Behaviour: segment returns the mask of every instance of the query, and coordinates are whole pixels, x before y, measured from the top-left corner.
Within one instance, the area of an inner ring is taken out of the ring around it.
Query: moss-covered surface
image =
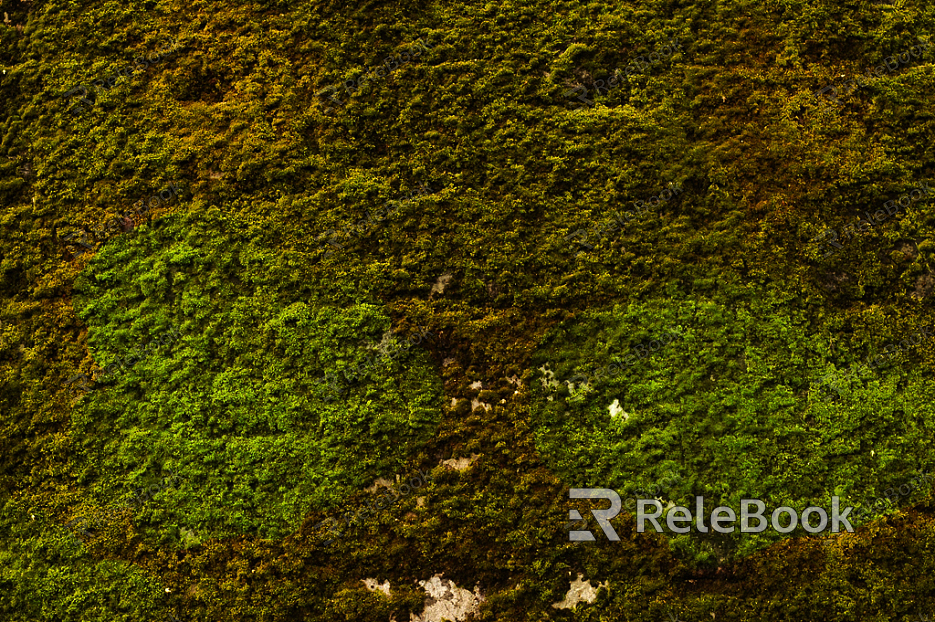
[[[935,8],[921,1],[820,3],[731,1],[716,3],[505,2],[482,4],[147,3],[137,6],[7,2],[10,25],[0,22],[0,539],[0,616],[5,620],[385,620],[423,611],[419,582],[439,573],[487,597],[478,614],[488,620],[785,620],[899,620],[935,612],[935,521],[929,489],[919,490],[848,535],[714,540],[636,533],[632,516],[613,519],[620,542],[568,543],[570,486],[645,488],[665,473],[677,473],[674,498],[705,492],[731,504],[747,493],[787,502],[821,502],[832,492],[860,505],[932,466],[931,379],[935,370],[935,340],[924,341],[871,374],[857,374],[825,401],[817,387],[830,371],[851,368],[935,321],[932,311],[935,211],[923,200],[848,240],[829,257],[814,239],[934,179],[933,47],[829,106],[813,92],[856,76],[935,34]],[[538,369],[547,362],[569,376],[596,368],[674,324],[686,335],[616,377],[547,400]],[[434,478],[424,489],[351,526],[329,547],[319,524],[374,499],[373,480],[408,476],[422,470]],[[432,338],[344,383],[336,400],[317,379],[364,362],[389,330],[402,337],[428,329]],[[175,180],[184,192],[87,250],[76,241]],[[682,192],[581,249],[566,236],[612,222],[637,202],[677,185]],[[318,93],[362,76],[421,38],[427,50],[333,103]],[[609,586],[573,612],[554,609],[578,573]],[[82,391],[68,381],[124,358],[139,347],[146,356]],[[112,511],[80,543],[65,524],[102,507]],[[623,69],[671,39],[681,48],[638,75]],[[132,490],[170,473],[179,477],[144,503],[124,507]],[[390,599],[362,585],[367,576],[392,583]],[[480,454],[464,472],[447,469],[442,460]],[[617,72],[619,85],[598,94],[593,84]],[[105,78],[130,65],[139,70],[110,87]],[[632,418],[607,420],[614,398]],[[588,88],[591,107],[566,92]],[[182,337],[158,342],[174,326]],[[145,67],[137,58],[165,53]]]
[[[843,400],[823,400],[814,380],[836,365],[842,367],[885,338],[884,326],[896,324],[881,313],[830,351],[832,333],[812,324],[793,296],[725,282],[713,299],[686,300],[683,296],[581,314],[549,335],[534,358],[545,372],[532,386],[537,397],[531,410],[539,422],[538,445],[553,467],[571,487],[611,488],[623,495],[646,489],[667,476],[679,480],[666,489],[660,500],[695,509],[695,495],[704,497],[704,524],[710,526],[708,515],[716,506],[731,507],[739,518],[742,498],[765,501],[768,515],[780,505],[795,508],[799,514],[809,506],[823,507],[831,517],[832,496],[840,497],[841,507],[856,506],[880,487],[896,488],[932,466],[933,384],[908,351],[901,367],[883,367],[841,390]],[[783,538],[780,533],[741,534],[739,524],[732,535],[700,536],[697,530],[674,538],[673,550],[689,549],[701,563],[743,556]],[[800,522],[792,537],[807,536]]]
[[[89,329],[89,351],[99,366],[176,325],[182,335],[178,341],[161,347],[92,391],[73,408],[72,443],[82,451],[73,472],[103,500],[120,495],[119,482],[131,481],[154,469],[176,470],[185,481],[160,499],[167,507],[157,520],[191,527],[200,539],[248,533],[281,539],[295,530],[312,508],[322,508],[371,483],[375,474],[386,477],[399,472],[433,432],[440,414],[441,385],[425,354],[409,349],[393,359],[373,357],[391,322],[377,305],[352,300],[320,300],[313,283],[285,270],[289,254],[281,265],[262,232],[228,218],[203,215],[145,225],[101,251],[76,282],[76,308]],[[341,385],[341,398],[323,378],[352,379],[349,371],[367,362],[355,382]],[[178,537],[159,542],[178,546]],[[363,287],[356,300],[367,299]]]

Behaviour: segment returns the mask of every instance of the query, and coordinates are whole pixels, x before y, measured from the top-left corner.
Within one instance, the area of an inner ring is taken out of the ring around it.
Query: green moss
[[[599,483],[628,474],[643,488],[671,462],[697,490],[727,499],[745,486],[795,500],[832,489],[863,504],[898,484],[931,442],[922,381],[935,373],[935,345],[924,344],[888,369],[844,383],[835,402],[817,400],[810,387],[827,372],[851,368],[931,318],[930,209],[909,210],[823,259],[808,240],[931,179],[931,50],[828,107],[813,93],[825,85],[841,85],[934,30],[935,7],[916,1],[870,4],[733,1],[691,4],[571,2],[296,4],[278,0],[247,6],[6,3],[13,26],[0,25],[0,205],[0,501],[17,500],[46,521],[40,531],[26,513],[5,518],[0,618],[27,621],[94,618],[96,601],[53,596],[33,578],[72,576],[75,561],[52,553],[65,523],[82,511],[117,507],[128,492],[177,466],[188,478],[97,530],[79,562],[125,561],[172,585],[163,602],[185,620],[330,620],[420,612],[416,582],[441,571],[462,586],[482,585],[485,619],[693,619],[884,620],[914,617],[933,593],[931,508],[921,491],[850,537],[789,539],[760,550],[760,541],[679,541],[638,534],[620,518],[621,542],[578,546],[566,540],[567,488],[583,467]],[[688,354],[664,349],[624,376],[629,385],[595,383],[590,394],[562,387],[553,397],[631,462],[590,464],[560,441],[581,433],[511,379],[549,359],[542,338],[564,321],[587,348],[549,336],[571,372],[610,361],[584,326],[629,342],[619,326],[655,326],[655,319],[628,317],[627,305],[676,318],[685,308],[735,305],[750,317],[724,311],[704,325],[684,324],[704,347]],[[360,526],[326,552],[314,524],[369,497],[360,486],[473,453],[483,456],[464,472],[438,468],[438,482]],[[392,325],[404,335],[429,325],[434,339],[359,380],[342,383],[347,409],[328,400],[316,378],[355,366]],[[96,229],[174,180],[186,188],[179,201],[153,209],[154,227],[123,233],[79,257],[69,232]],[[373,68],[420,37],[432,49],[362,88],[337,114],[327,114],[317,93]],[[94,105],[77,118],[67,113],[85,86],[176,37],[180,50],[115,88],[89,94]],[[573,254],[564,236],[609,222],[670,183],[682,184],[682,194]],[[679,53],[599,94],[594,84],[671,37],[683,44]],[[578,571],[611,584],[606,596],[571,613],[552,609]],[[134,354],[145,354],[77,401],[67,380]],[[646,442],[607,426],[607,405],[617,398],[646,422]],[[412,601],[387,608],[361,589],[360,578],[380,574]],[[388,202],[400,207],[364,236],[340,235]],[[62,585],[117,594],[118,573]],[[499,397],[491,410],[471,408],[476,380]],[[580,112],[564,93],[581,84],[596,105]],[[682,442],[711,462],[662,454]],[[763,415],[766,440],[751,448],[752,418]],[[802,474],[751,482],[745,473],[778,474],[786,465]],[[158,619],[142,596],[130,619]],[[695,562],[731,555],[717,571]],[[153,346],[174,325],[184,336]],[[803,458],[823,456],[830,466],[803,465]],[[433,191],[403,202],[423,182]],[[432,289],[442,275],[452,275],[443,293]],[[555,437],[541,427],[545,416],[555,419]],[[627,457],[633,443],[648,455]]]
[[[135,348],[153,345],[159,336],[176,329],[181,337],[151,348],[145,358],[99,380],[76,409],[71,434],[80,452],[75,461],[76,473],[98,499],[118,498],[134,480],[153,470],[176,469],[182,484],[158,494],[159,506],[145,507],[141,520],[170,541],[178,542],[181,529],[191,529],[200,539],[246,533],[279,538],[294,530],[311,510],[332,507],[342,496],[370,485],[374,478],[400,472],[432,432],[440,414],[440,385],[420,348],[398,348],[392,359],[378,357],[377,345],[390,336],[391,322],[378,306],[361,302],[342,308],[317,300],[306,288],[276,291],[277,278],[283,276],[292,257],[263,249],[261,236],[248,241],[237,234],[245,224],[226,217],[173,217],[114,242],[97,254],[77,283],[76,307],[89,328],[90,353],[101,367]],[[340,397],[323,379],[339,377]]]
[[[843,399],[832,403],[821,399],[819,377],[835,367],[847,366],[883,350],[884,340],[865,334],[835,334],[836,349],[829,350],[828,328],[813,324],[795,305],[795,298],[772,291],[723,283],[720,296],[649,301],[584,313],[547,335],[533,359],[537,367],[546,365],[571,392],[566,396],[545,385],[546,376],[539,372],[532,412],[537,424],[537,445],[569,487],[612,488],[625,498],[647,489],[673,472],[680,479],[665,486],[661,500],[694,509],[696,495],[704,496],[706,517],[717,505],[731,507],[739,518],[742,498],[764,500],[768,513],[782,505],[801,511],[814,504],[831,512],[831,496],[840,496],[842,507],[857,504],[881,489],[903,483],[935,461],[928,446],[934,416],[932,387],[908,351],[901,366],[868,371],[842,391]],[[769,531],[759,534],[739,534],[739,526],[731,536],[690,534],[673,538],[673,550],[686,551],[700,561],[734,559],[774,543],[785,536]],[[612,415],[608,407],[617,403],[622,412]],[[792,537],[808,535],[799,525]],[[635,514],[635,502],[624,507]]]

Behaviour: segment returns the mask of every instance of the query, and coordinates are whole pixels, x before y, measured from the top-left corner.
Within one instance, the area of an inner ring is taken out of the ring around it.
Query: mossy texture
[[[139,5],[7,2],[0,27],[0,238],[0,618],[14,622],[106,620],[406,620],[426,607],[419,583],[439,574],[484,596],[477,618],[501,620],[898,620],[935,612],[935,536],[930,491],[923,488],[869,515],[855,533],[826,537],[673,538],[636,532],[632,516],[614,519],[620,542],[569,543],[569,486],[617,487],[625,495],[667,481],[668,501],[702,493],[728,505],[749,494],[778,503],[823,504],[831,493],[863,506],[931,466],[934,340],[924,341],[866,374],[859,365],[933,321],[935,217],[930,201],[920,200],[866,231],[854,225],[923,183],[933,184],[933,47],[853,90],[847,82],[935,35],[935,6],[921,2],[697,2],[301,3],[267,0],[251,4],[145,2]],[[422,470],[432,483],[344,530],[329,547],[320,526],[375,500],[374,480],[407,478]],[[562,379],[599,370],[677,326],[682,336],[617,374],[552,394],[539,383],[545,363]],[[573,611],[554,609],[578,574],[607,588]],[[424,330],[430,338],[376,364],[375,353]],[[104,513],[79,541],[67,525],[76,518]],[[130,496],[171,474],[179,477],[138,504]],[[849,238],[829,256],[819,240],[829,228]],[[391,596],[367,590],[364,578],[391,582]],[[181,192],[162,203],[147,200],[177,181]],[[151,209],[106,227],[143,199]],[[657,63],[649,57],[669,41],[679,45]],[[848,371],[829,394],[821,379]],[[676,186],[681,192],[661,203],[650,198]]]

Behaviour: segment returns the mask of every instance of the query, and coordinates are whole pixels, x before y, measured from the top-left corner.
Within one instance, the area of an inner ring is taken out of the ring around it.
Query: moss
[[[235,232],[245,225],[233,218],[174,217],[156,229],[144,226],[98,253],[76,285],[78,313],[89,326],[90,353],[100,364],[173,329],[181,336],[153,349],[153,356],[126,362],[122,373],[101,379],[88,393],[74,415],[73,437],[82,450],[72,466],[99,500],[123,494],[110,482],[159,465],[177,469],[184,484],[161,495],[166,511],[147,510],[140,520],[182,525],[203,537],[224,537],[242,533],[278,538],[294,530],[311,510],[332,507],[341,496],[366,486],[378,475],[399,472],[432,430],[439,416],[440,387],[419,349],[398,349],[391,359],[374,356],[375,345],[390,328],[390,321],[374,304],[358,303],[342,309],[316,301],[308,290],[277,294],[269,287],[284,277],[289,258],[264,251],[260,237],[244,244]],[[342,397],[335,399],[325,378],[337,378]],[[321,485],[333,472],[341,475],[333,485]]]
[[[794,306],[795,298],[774,290],[763,291],[726,282],[717,296],[647,302],[583,314],[559,326],[545,338],[533,362],[556,370],[556,378],[572,379],[574,390],[557,393],[535,381],[532,413],[537,425],[537,445],[569,487],[612,488],[626,498],[659,480],[664,472],[676,472],[681,480],[665,489],[662,502],[694,508],[696,495],[704,496],[706,513],[722,505],[741,515],[740,499],[761,499],[769,512],[783,505],[801,511],[814,504],[831,512],[831,496],[840,496],[841,507],[854,506],[877,489],[902,483],[932,463],[926,438],[935,414],[925,371],[907,364],[918,356],[907,348],[900,367],[861,368],[862,360],[884,351],[884,336],[858,329],[852,336],[841,335],[834,327],[812,322]],[[783,536],[770,530],[762,534],[701,535],[674,536],[671,547],[701,564],[723,563],[776,543]],[[833,384],[842,399],[828,402],[821,379],[836,368],[859,372]],[[617,401],[624,412],[612,417],[607,406]],[[808,536],[800,526],[787,537]],[[826,346],[832,334],[837,337],[834,352]],[[887,324],[885,315],[877,314],[874,324]]]
[[[13,620],[126,619],[323,620],[419,612],[416,582],[442,571],[462,586],[481,585],[488,597],[482,617],[507,620],[569,617],[634,620],[683,619],[900,619],[915,616],[933,592],[931,508],[922,491],[845,537],[746,542],[671,541],[636,532],[624,516],[616,523],[622,541],[587,545],[567,542],[567,484],[585,474],[643,488],[668,460],[686,476],[677,481],[728,499],[742,487],[797,499],[831,490],[868,504],[923,460],[932,441],[925,408],[935,351],[927,342],[882,370],[841,381],[828,403],[809,394],[812,379],[851,368],[930,319],[926,242],[933,233],[927,205],[907,210],[825,258],[809,241],[931,179],[931,50],[826,107],[815,90],[838,87],[912,45],[935,26],[935,7],[912,1],[858,11],[840,3],[542,3],[299,5],[277,0],[253,5],[48,6],[23,1],[4,8],[17,28],[1,26],[0,226],[0,502],[21,512],[4,516],[1,618]],[[591,330],[637,346],[653,334],[620,335],[620,326],[655,326],[690,305],[720,308],[701,325],[685,324],[703,345],[698,351],[662,349],[618,386],[614,376],[544,398],[535,372],[551,343],[571,371],[601,369],[610,361]],[[316,524],[369,500],[372,480],[434,467],[443,456],[483,455],[464,472],[446,471],[425,491],[405,498],[369,523],[350,526],[328,552]],[[94,531],[79,561],[58,551],[65,523],[81,508],[105,510],[170,465],[186,473],[179,486]],[[590,445],[572,446],[584,424],[626,456],[627,428],[600,427],[613,390],[639,405],[632,422],[648,416],[646,455],[615,465]],[[150,225],[112,233],[101,249],[77,246],[132,205],[178,179],[186,190],[177,201],[153,207]],[[350,375],[391,326],[405,336],[422,325],[433,331],[433,340],[356,379]],[[363,74],[421,37],[428,49],[336,106],[317,93]],[[614,230],[605,229],[579,254],[565,236],[606,226],[670,184],[681,184],[682,193]],[[82,115],[69,114],[87,87],[177,38],[179,49],[114,88],[90,88]],[[571,613],[553,610],[577,572],[611,584],[606,596]],[[678,53],[597,93],[597,83],[672,37],[682,44]],[[389,609],[361,590],[360,579],[376,574],[399,586],[407,601]],[[117,361],[127,364],[82,397],[73,395],[81,377]],[[470,413],[474,381],[507,402]],[[313,382],[330,371],[347,409],[327,400],[328,385]],[[595,104],[580,111],[566,92],[581,85]],[[158,578],[171,592],[135,587],[141,575]],[[661,454],[684,441],[697,450],[694,458]],[[752,418],[763,413],[763,441],[752,446]],[[756,483],[746,473],[777,474],[785,464],[790,475]],[[186,334],[177,344],[158,341],[175,324]],[[559,403],[579,419],[573,425],[549,410]],[[353,232],[390,201],[397,209]],[[504,394],[499,387],[514,374],[525,382]],[[443,293],[431,289],[447,273],[453,277]],[[660,317],[632,317],[629,307]]]

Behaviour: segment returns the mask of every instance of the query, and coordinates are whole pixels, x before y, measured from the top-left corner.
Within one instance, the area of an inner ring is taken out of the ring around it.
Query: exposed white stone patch
[[[438,278],[435,284],[432,286],[430,294],[438,293],[442,295],[446,287],[452,279],[452,274],[446,273]]]
[[[362,580],[368,590],[373,591],[379,590],[385,594],[388,598],[390,595],[390,583],[387,579],[382,585],[376,579],[372,578]]]
[[[474,381],[470,386],[471,389],[482,389],[482,382],[480,381]]]
[[[539,379],[545,389],[554,389],[560,386],[559,381],[555,380],[555,374],[549,368],[548,363],[537,369],[543,372],[544,377]]]
[[[421,616],[411,614],[410,622],[442,622],[442,620],[451,620],[458,622],[466,619],[477,612],[481,603],[486,600],[481,594],[479,586],[475,587],[474,593],[457,587],[454,583],[448,580],[441,579],[441,575],[436,575],[427,581],[420,581],[419,583],[427,593],[424,609]]]
[[[522,381],[515,375],[505,379],[507,380],[507,381],[517,386],[522,386]]]
[[[417,503],[417,507],[421,507],[419,508],[425,507],[425,497],[417,497],[416,501]]]
[[[473,464],[480,456],[480,455],[472,453],[471,458],[449,459],[441,462],[441,464],[459,471],[463,471]]]
[[[619,403],[619,399],[615,399],[613,403],[608,406],[611,418],[615,418],[618,414],[622,414],[625,421],[629,419],[629,413],[623,410]]]
[[[552,604],[552,607],[558,609],[570,609],[574,610],[579,602],[593,603],[597,597],[597,589],[602,587],[607,588],[610,582],[605,582],[599,585],[596,589],[590,585],[590,580],[582,582],[583,574],[579,573],[577,580],[570,582],[570,588],[562,602]]]
[[[452,401],[451,406],[454,407],[456,406],[458,402],[457,398],[452,398]]]
[[[484,411],[488,411],[491,409],[491,405],[488,403],[482,402],[475,398],[472,401],[472,410],[482,406],[486,410]]]
[[[380,487],[391,489],[393,488],[393,482],[382,477],[375,480],[373,485],[371,487],[364,489],[370,492],[377,492]],[[398,474],[397,477],[398,480]]]

